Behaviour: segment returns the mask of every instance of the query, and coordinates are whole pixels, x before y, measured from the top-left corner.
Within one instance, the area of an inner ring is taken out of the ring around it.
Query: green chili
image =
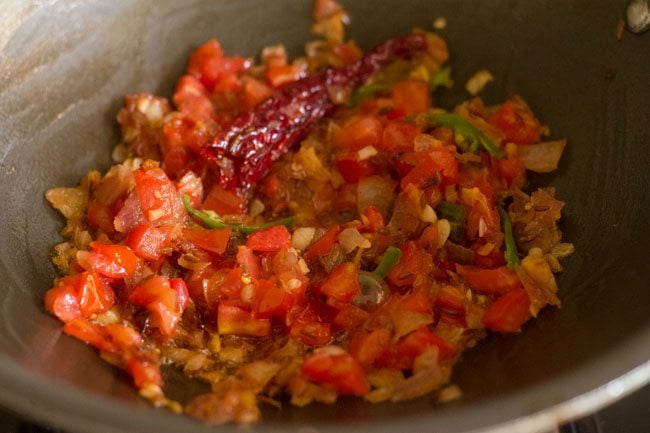
[[[466,151],[475,151],[480,144],[485,151],[498,158],[502,158],[506,155],[504,151],[500,149],[482,132],[469,122],[456,114],[448,113],[436,113],[426,115],[426,120],[436,125],[452,128],[458,136],[467,142]]]
[[[504,254],[508,267],[513,268],[518,266],[520,262],[512,228],[512,224],[508,213],[501,205],[498,208],[504,234],[504,241],[506,250]]]
[[[461,205],[456,204],[449,202],[445,201],[438,204],[436,210],[438,217],[446,219],[453,222],[463,222],[466,218],[466,213],[465,208]]]
[[[353,107],[359,104],[362,100],[373,96],[378,93],[388,91],[389,89],[385,84],[381,83],[372,83],[374,84],[369,84],[358,87],[352,94],[349,101],[348,106]]]
[[[391,246],[390,245],[383,255],[377,267],[373,272],[373,274],[382,279],[386,277],[390,271],[399,261],[402,255],[402,251],[398,248]]]
[[[431,91],[435,91],[439,87],[443,87],[450,88],[453,86],[453,82],[451,79],[451,67],[448,66],[437,71],[432,75],[431,75],[429,80],[429,84]]]
[[[197,219],[207,228],[213,229],[216,228],[229,228],[240,233],[248,234],[275,226],[282,225],[289,227],[293,224],[293,218],[286,218],[269,222],[265,224],[257,226],[253,226],[242,224],[235,224],[225,223],[221,217],[216,212],[209,210],[196,210],[191,206],[189,197],[186,195],[182,195],[182,199],[186,210],[193,217]]]

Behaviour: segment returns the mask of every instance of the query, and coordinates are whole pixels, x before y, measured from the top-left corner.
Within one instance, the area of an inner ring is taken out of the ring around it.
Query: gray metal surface
[[[496,78],[483,95],[492,104],[515,92],[524,96],[557,137],[568,137],[568,150],[557,173],[533,179],[536,183],[552,183],[567,204],[563,230],[576,249],[559,280],[562,309],[545,311],[518,336],[491,337],[465,355],[454,376],[467,395],[459,402],[436,407],[426,398],[407,403],[373,405],[345,399],[335,406],[314,405],[301,409],[266,410],[265,419],[253,432],[336,431],[343,425],[355,431],[382,432],[421,431],[453,433],[475,431],[537,431],[602,406],[643,384],[650,376],[650,289],[648,285],[647,246],[650,242],[650,169],[650,108],[649,63],[650,37],[627,34],[617,42],[615,28],[625,9],[625,1],[460,0],[364,1],[347,1],[353,22],[351,34],[366,48],[386,38],[408,31],[413,25],[429,28],[434,18],[445,15],[449,24],[443,34],[450,42],[456,91],[444,92],[438,102],[446,107],[462,99],[461,86],[478,68],[488,68]],[[149,90],[169,96],[191,50],[212,36],[220,40],[228,53],[254,55],[265,45],[285,42],[295,54],[308,38],[310,0],[239,1],[55,0],[40,2],[4,1],[0,22],[0,141],[1,220],[0,239],[0,404],[45,422],[78,432],[231,431],[233,426],[211,428],[151,407],[137,397],[124,375],[99,359],[93,350],[61,334],[59,322],[43,312],[42,297],[55,275],[47,257],[63,221],[44,203],[43,192],[54,185],[74,185],[89,168],[107,168],[111,149],[118,137],[114,117],[126,93]],[[171,380],[177,394],[192,392]]]

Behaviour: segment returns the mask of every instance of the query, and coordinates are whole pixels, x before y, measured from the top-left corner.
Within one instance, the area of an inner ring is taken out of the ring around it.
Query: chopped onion
[[[370,176],[360,180],[357,189],[357,210],[361,216],[367,207],[374,206],[386,218],[394,201],[394,190],[397,183],[388,177],[376,176]]]
[[[441,16],[441,17],[436,18],[433,23],[433,28],[436,30],[443,30],[446,28],[447,24],[446,18]]]
[[[371,244],[369,240],[364,237],[356,228],[347,228],[342,231],[338,237],[338,241],[345,250],[347,254],[358,248],[365,249],[370,248]]]
[[[366,160],[378,154],[377,150],[374,146],[370,145],[361,149],[357,152],[358,158],[361,161]]]
[[[529,145],[523,145],[517,146],[517,151],[526,169],[540,173],[547,173],[557,169],[558,163],[561,157],[566,144],[566,139],[550,141]]]
[[[265,210],[265,206],[264,205],[259,199],[255,198],[251,203],[250,208],[250,210],[249,214],[251,218],[253,218],[259,215]]]
[[[423,210],[420,219],[424,222],[429,223],[433,223],[437,222],[437,217],[436,213],[430,205],[426,205]]]
[[[493,76],[487,69],[483,69],[476,72],[467,82],[465,88],[472,96],[474,96],[481,92],[486,85],[490,82],[494,80]]]
[[[443,143],[439,140],[435,139],[435,138],[428,134],[419,134],[415,136],[413,143],[414,143],[414,151],[417,152],[426,151],[434,148],[441,147]]]
[[[301,227],[294,230],[292,237],[292,245],[296,250],[301,251],[308,247],[314,237],[316,230],[314,227]]]
[[[306,275],[310,270],[307,264],[303,258],[300,258],[298,262],[298,266],[300,271],[303,275]]]
[[[182,267],[191,270],[198,271],[203,269],[209,265],[209,262],[204,262],[200,261],[194,256],[190,254],[183,254],[178,260],[178,264]]]
[[[319,348],[314,351],[315,354],[322,355],[338,355],[345,354],[346,352],[342,347],[334,345],[327,345],[329,346],[324,346]]]
[[[438,248],[442,247],[448,239],[451,232],[451,227],[449,221],[445,219],[441,219],[437,221],[438,237]]]

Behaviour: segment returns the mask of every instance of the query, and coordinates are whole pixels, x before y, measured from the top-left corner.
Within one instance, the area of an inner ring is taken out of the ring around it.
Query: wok
[[[540,118],[552,127],[553,136],[569,138],[566,154],[557,173],[533,178],[533,184],[550,183],[557,187],[559,197],[568,202],[562,226],[567,240],[575,243],[576,253],[564,262],[566,270],[559,278],[563,308],[545,310],[517,336],[491,336],[465,354],[453,377],[466,393],[461,401],[434,407],[427,397],[407,403],[373,405],[343,398],[338,404],[265,410],[264,419],[252,432],[328,432],[342,428],[372,432],[538,431],[600,407],[641,386],[650,379],[650,293],[647,252],[650,241],[650,151],[646,148],[650,137],[650,35],[614,37],[625,5],[623,0],[492,0],[426,0],[398,1],[349,0],[345,3],[354,21],[350,33],[364,48],[416,26],[429,28],[434,18],[445,15],[449,25],[443,32],[450,45],[456,90],[441,93],[437,103],[448,107],[462,99],[462,84],[477,69],[488,68],[496,78],[482,96],[493,104],[516,92],[525,96]],[[45,2],[5,0],[0,18],[0,167],[1,194],[0,265],[0,403],[28,417],[75,432],[232,431],[232,426],[209,428],[191,420],[149,407],[131,388],[127,376],[101,361],[92,348],[61,334],[59,321],[43,312],[42,297],[55,275],[47,257],[63,221],[42,198],[46,188],[75,184],[88,169],[109,167],[111,147],[119,140],[114,118],[125,93],[145,90],[169,96],[191,50],[204,41],[215,36],[230,54],[256,55],[262,46],[284,42],[295,55],[309,38],[310,1],[118,0],[111,1],[52,0]],[[190,393],[173,374],[167,380],[174,396]]]

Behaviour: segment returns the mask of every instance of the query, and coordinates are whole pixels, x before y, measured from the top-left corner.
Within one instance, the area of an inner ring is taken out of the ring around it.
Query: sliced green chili
[[[445,201],[443,201],[436,206],[436,211],[439,217],[446,219],[453,222],[461,222],[465,220],[466,216],[466,212],[464,206]]]
[[[513,268],[519,265],[520,261],[515,240],[513,235],[512,224],[508,213],[501,205],[498,208],[504,234],[504,241],[506,250],[504,254],[508,267]]]
[[[386,277],[390,271],[399,261],[402,255],[402,251],[398,248],[391,246],[390,245],[383,255],[377,267],[373,272],[373,274],[382,279]]]
[[[437,71],[432,75],[431,75],[429,80],[429,84],[431,91],[435,91],[439,87],[443,87],[450,88],[453,86],[453,82],[451,79],[451,67],[448,66]]]
[[[385,84],[381,83],[372,83],[374,84],[369,84],[358,87],[352,94],[349,101],[348,106],[353,107],[359,104],[362,100],[367,98],[372,97],[378,93],[390,90]]]
[[[473,151],[477,150],[478,145],[482,146],[485,151],[498,158],[502,158],[506,155],[504,151],[500,149],[482,132],[469,122],[456,114],[448,113],[436,113],[426,115],[426,120],[436,125],[448,127],[454,129],[456,135],[463,139],[467,144],[464,151]]]
[[[293,218],[286,218],[269,222],[265,224],[257,226],[253,226],[242,224],[235,224],[225,223],[221,217],[216,212],[209,210],[199,210],[192,208],[188,195],[182,195],[182,199],[186,210],[189,214],[200,221],[207,228],[213,229],[216,228],[230,228],[235,231],[245,234],[248,234],[275,226],[282,225],[289,227],[293,224]]]

